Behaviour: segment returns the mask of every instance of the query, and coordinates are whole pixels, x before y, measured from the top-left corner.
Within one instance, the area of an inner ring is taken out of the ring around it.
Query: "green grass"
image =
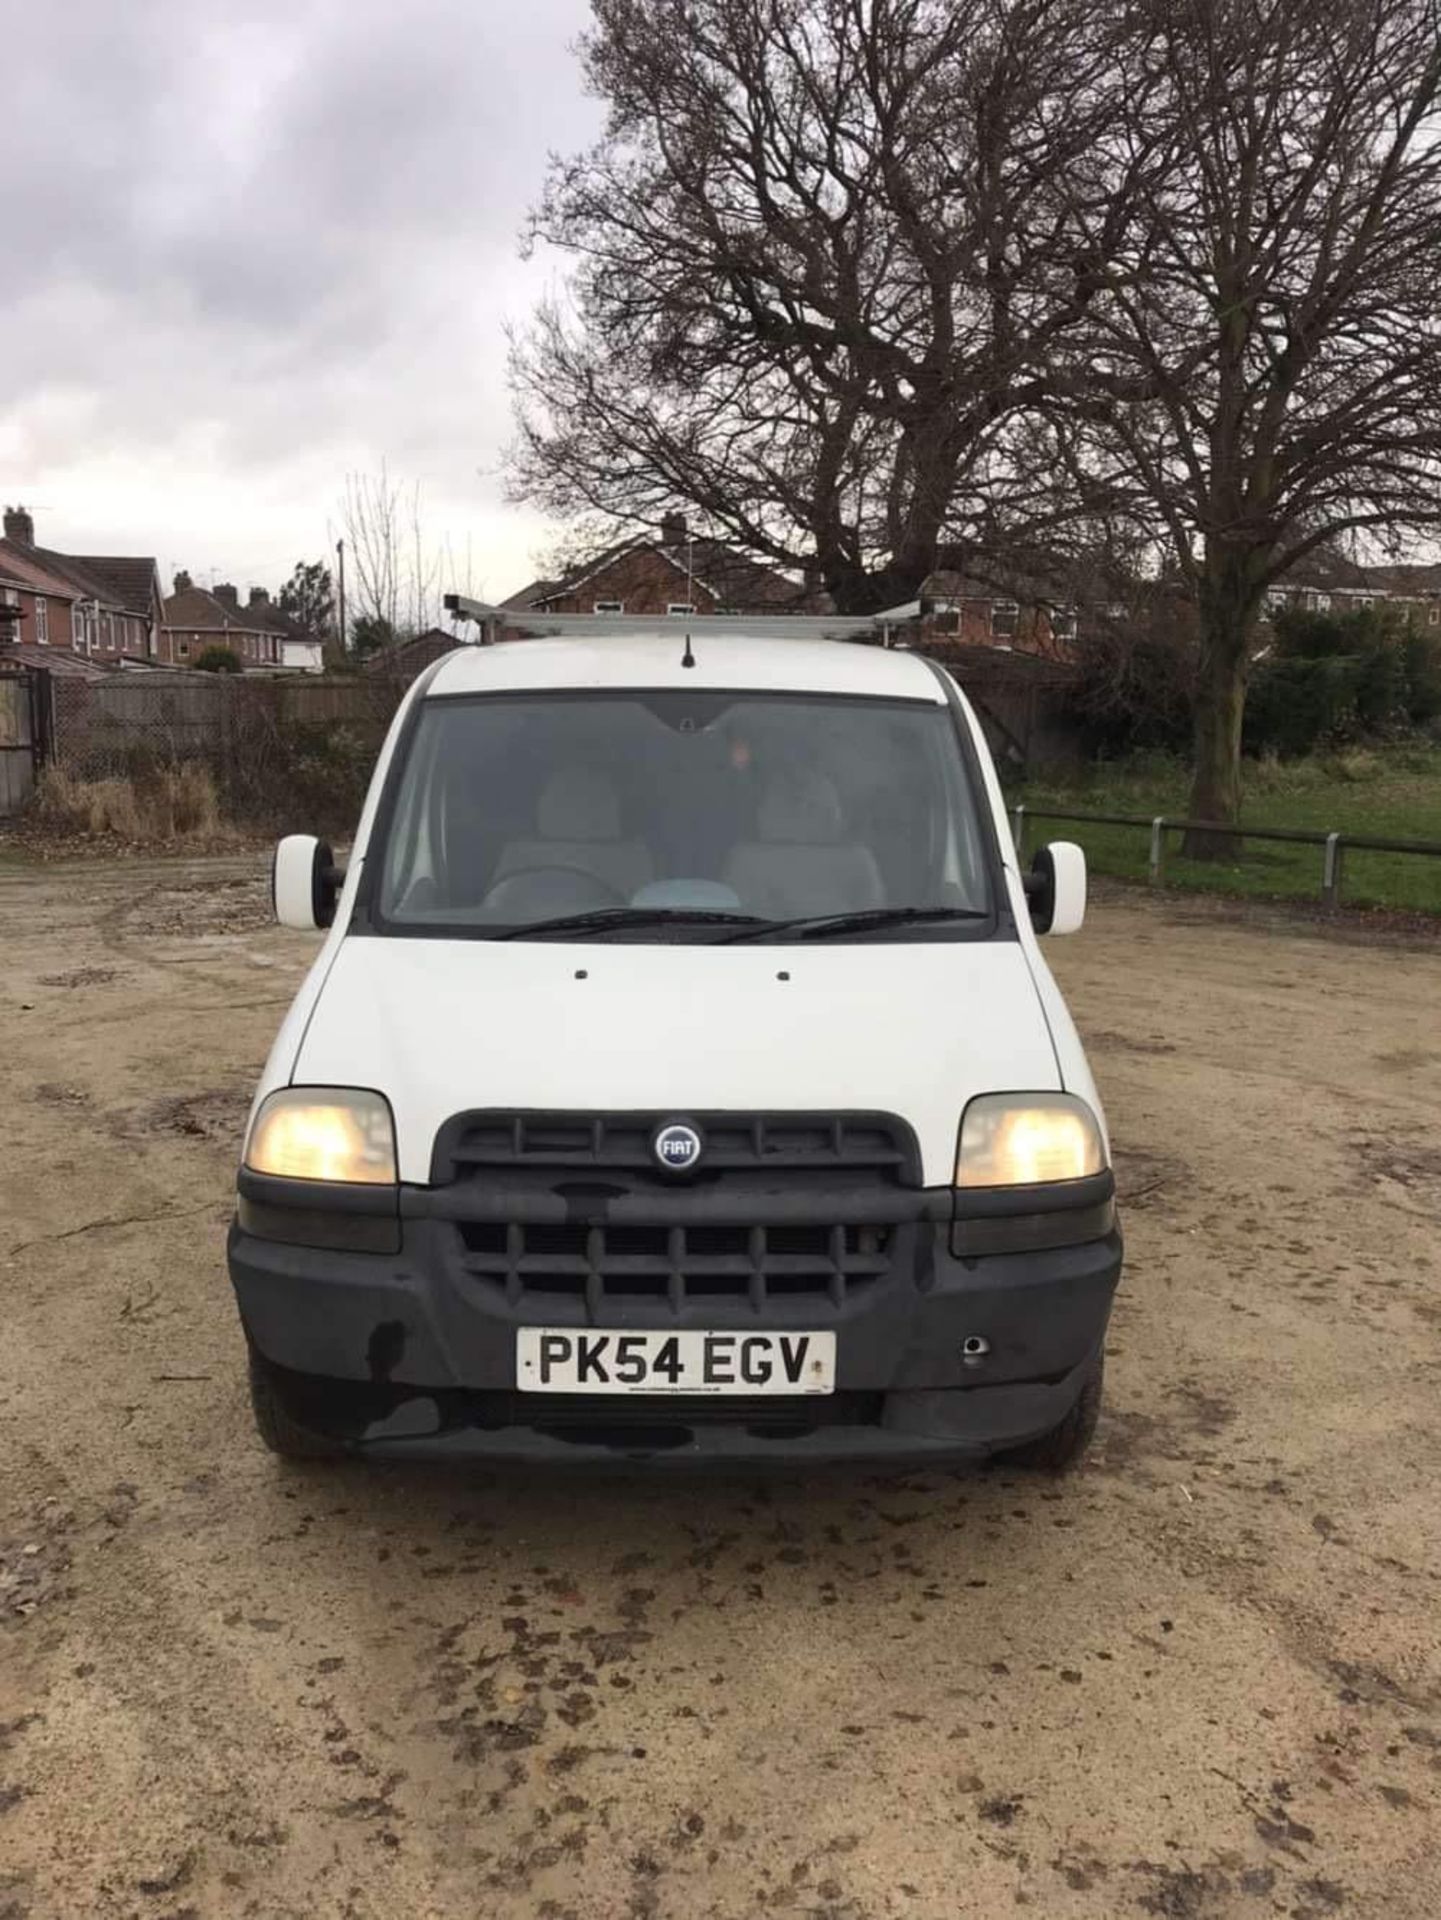
[[[1441,842],[1441,747],[1410,745],[1360,750],[1293,763],[1246,762],[1242,823]],[[1030,782],[1007,793],[1010,805],[1185,817],[1189,782],[1184,764],[1160,756],[1095,767],[1073,781]],[[1181,834],[1166,835],[1165,885],[1228,894],[1320,901],[1322,848],[1251,841],[1237,862],[1193,862],[1180,856]],[[1441,858],[1344,851],[1343,904],[1441,913]],[[1144,828],[1120,828],[1037,819],[1026,827],[1028,852],[1047,839],[1075,838],[1085,849],[1091,866],[1100,874],[1144,881],[1148,870],[1149,834]]]

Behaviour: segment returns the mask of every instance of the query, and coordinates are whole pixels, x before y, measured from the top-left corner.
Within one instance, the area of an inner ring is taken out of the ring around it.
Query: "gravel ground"
[[[1051,949],[1107,1097],[1126,1205],[1129,1269],[1114,1325],[1108,1410],[1087,1467],[1061,1484],[1007,1473],[688,1482],[278,1466],[252,1437],[221,1250],[232,1168],[252,1081],[311,944],[270,928],[254,862],[0,868],[3,1167],[0,1201],[0,1920],[210,1919],[859,1920],[1003,1915],[1026,1905],[1047,1916],[1433,1916],[1441,1911],[1441,1513],[1441,1240],[1441,969],[1434,946],[1361,945],[1129,895],[1104,900],[1082,938]]]

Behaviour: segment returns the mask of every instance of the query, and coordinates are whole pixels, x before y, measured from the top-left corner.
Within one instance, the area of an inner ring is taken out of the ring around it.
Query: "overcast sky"
[[[469,541],[474,591],[499,595],[524,583],[544,525],[504,502],[497,466],[509,433],[504,322],[522,318],[560,266],[518,260],[516,233],[541,184],[548,149],[581,146],[599,125],[600,108],[583,95],[572,47],[589,14],[582,0],[83,0],[56,0],[7,12],[0,320],[0,498],[33,507],[39,543],[73,551],[155,553],[165,576],[183,564],[199,578],[278,586],[295,560],[324,551],[348,471],[378,470],[421,484],[432,539],[448,536],[462,570]]]

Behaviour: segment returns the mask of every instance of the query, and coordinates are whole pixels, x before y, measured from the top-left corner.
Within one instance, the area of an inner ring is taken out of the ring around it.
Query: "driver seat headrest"
[[[760,841],[775,844],[834,845],[842,838],[843,820],[839,795],[832,779],[813,769],[801,768],[778,773],[769,780],[758,806],[757,824]]]

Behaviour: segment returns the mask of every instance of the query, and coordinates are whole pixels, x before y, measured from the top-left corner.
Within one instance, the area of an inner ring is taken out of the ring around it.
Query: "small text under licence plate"
[[[521,1327],[517,1331],[517,1388],[529,1392],[604,1394],[769,1395],[831,1394],[835,1391],[835,1332],[794,1332],[642,1331]]]

